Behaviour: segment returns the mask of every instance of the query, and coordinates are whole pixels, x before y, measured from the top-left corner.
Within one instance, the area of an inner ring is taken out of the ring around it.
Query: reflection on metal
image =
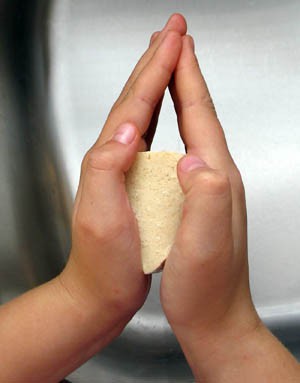
[[[25,3],[20,1],[4,1],[1,5],[1,121],[1,167],[1,275],[2,300],[7,300],[18,293],[52,277],[61,269],[69,246],[69,216],[67,207],[68,193],[60,172],[55,152],[55,143],[51,136],[51,124],[47,96],[47,68],[45,64],[43,52],[47,32],[44,15],[47,9],[47,1],[30,1]]]
[[[187,18],[196,41],[198,55],[226,132],[231,150],[242,172],[247,192],[249,216],[249,245],[252,289],[259,312],[270,327],[285,342],[293,342],[291,349],[298,354],[300,307],[300,269],[298,240],[300,223],[299,184],[300,165],[299,100],[300,78],[300,5],[298,1],[265,0],[261,1],[176,1],[176,9],[173,2],[137,0],[128,1],[124,9],[124,1],[68,0],[3,0],[0,6],[0,298],[4,302],[57,274],[65,264],[70,245],[70,217],[78,180],[81,159],[96,137],[110,107],[139,56],[142,52],[152,31],[159,29],[168,16],[175,11],[181,11]],[[154,275],[152,288],[146,303],[116,341],[70,376],[71,382],[134,382],[192,382],[191,373],[159,305],[159,275]],[[182,150],[170,99],[166,97],[154,149]]]

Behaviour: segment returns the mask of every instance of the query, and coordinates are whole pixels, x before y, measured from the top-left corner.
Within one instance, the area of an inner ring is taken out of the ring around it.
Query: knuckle
[[[206,110],[215,114],[216,114],[216,109],[212,98],[202,74],[199,79],[199,86],[200,92],[198,91],[194,96],[191,92],[191,96],[184,99],[179,99],[178,105],[175,106],[177,113],[181,113],[184,110],[189,109],[195,107],[200,108],[205,111]],[[179,64],[176,70],[178,72],[201,72],[198,60],[194,54],[188,61],[183,64]]]
[[[92,221],[90,217],[82,214],[77,214],[76,219],[73,224],[73,230],[78,234],[87,239],[94,236],[95,227],[94,226]]]
[[[215,114],[216,112],[216,111],[214,103],[210,94],[207,89],[207,91],[202,95],[201,96],[199,101],[201,105],[209,110],[214,112]]]
[[[87,166],[88,158],[88,157],[90,150],[84,155],[84,157],[81,163],[81,174],[83,174],[84,173]]]
[[[106,150],[103,150],[103,148],[91,148],[87,153],[83,161],[83,166],[87,169],[97,170],[102,171],[111,170],[114,166],[114,154]]]
[[[149,95],[142,91],[138,89],[138,86],[134,86],[128,90],[127,98],[130,97],[131,97],[134,102],[139,104],[143,104],[150,108],[152,110],[154,110],[156,106],[157,102],[157,100],[155,100]]]
[[[178,113],[182,113],[182,111],[185,111],[189,109],[196,108],[200,108],[206,110],[207,110],[216,114],[216,110],[214,104],[214,103],[208,91],[202,94],[195,97],[188,98],[184,100],[179,100],[178,104],[175,106],[177,114]]]
[[[76,233],[87,242],[92,240],[98,244],[101,245],[114,240],[120,236],[122,232],[126,230],[127,226],[123,220],[115,218],[105,219],[94,219],[93,217],[81,214],[77,214],[76,221],[74,225]]]
[[[132,291],[127,291],[129,290],[123,287],[119,286],[114,288],[110,291],[108,305],[109,310],[115,313],[118,315],[121,313],[132,313],[137,311],[141,306],[139,300],[138,293],[136,299],[132,299],[134,298]]]
[[[204,171],[199,173],[195,182],[195,186],[203,193],[207,194],[218,195],[226,194],[231,191],[231,186],[229,178],[225,172],[215,171]]]
[[[214,103],[206,84],[204,80],[205,79],[200,80],[203,82],[202,87],[203,91],[198,95],[197,99],[195,99],[194,104],[196,105],[204,111],[212,112],[216,115],[216,111]]]
[[[109,297],[108,304],[107,304],[111,312],[120,313],[126,312],[128,309],[128,302],[123,291],[119,290],[121,289],[114,288],[113,291],[110,292]]]

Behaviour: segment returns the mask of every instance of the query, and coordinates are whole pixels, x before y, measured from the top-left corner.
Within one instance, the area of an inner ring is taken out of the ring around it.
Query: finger
[[[129,87],[134,83],[137,78],[142,70],[150,60],[151,60],[159,45],[162,41],[168,30],[177,30],[181,34],[186,34],[186,23],[184,18],[180,15],[176,15],[171,16],[166,25],[162,33],[158,32],[154,33],[151,38],[151,48],[144,54],[142,58],[137,65],[133,73],[127,83],[122,93],[122,97],[127,91],[126,86]],[[150,129],[149,134],[145,137],[148,147],[150,147],[155,130],[161,105],[160,100],[154,112],[153,117],[150,123]],[[92,150],[99,144],[104,143],[107,139],[111,137],[115,129],[115,127],[111,124],[106,124],[100,137],[97,141]],[[85,173],[85,164],[83,164],[81,173],[79,186],[76,197],[74,207],[74,212],[73,217],[76,217],[79,203],[81,199],[82,191],[83,177],[83,173]],[[145,143],[140,140],[138,148],[145,151],[146,147]],[[121,102],[121,95],[119,100]]]
[[[180,319],[175,326],[183,329],[192,328],[203,329],[211,325],[213,315],[206,316],[206,311],[202,311],[203,307],[207,308],[210,313],[216,313],[216,321],[224,313],[224,309],[228,309],[230,303],[228,297],[237,278],[234,274],[236,258],[233,249],[232,220],[232,199],[229,179],[225,173],[212,169],[201,159],[192,155],[187,155],[180,160],[177,167],[178,178],[185,196],[181,222],[175,237],[175,241],[165,265],[163,279],[168,280],[168,291],[176,291],[178,301],[187,302],[184,313],[179,305],[177,312],[180,318],[184,318],[184,322]],[[163,305],[167,307],[168,301]],[[186,316],[185,313],[193,313]],[[164,299],[169,300],[165,295]]]
[[[150,42],[149,47],[151,47],[159,35],[160,33],[160,31],[157,31],[153,33],[150,39]]]
[[[184,36],[181,54],[174,75],[174,80],[170,87],[171,94],[177,114],[180,132],[188,153],[193,154],[201,158],[213,168],[218,169],[224,172],[229,176],[232,190],[233,210],[232,220],[236,240],[235,244],[244,254],[247,250],[247,234],[245,228],[247,224],[247,217],[245,196],[245,192],[241,176],[232,158],[228,149],[223,129],[218,119],[206,84],[198,64],[198,61],[194,52],[194,42],[191,36]]]
[[[164,96],[159,100],[159,101],[155,108],[148,128],[146,132],[143,137],[144,141],[146,145],[146,150],[150,150],[152,143],[156,130],[158,122],[162,104]]]
[[[79,184],[75,200],[73,212],[73,221],[75,221],[78,214],[79,205],[82,204],[82,195],[84,195],[84,200],[88,199],[92,200],[86,190],[93,190],[86,186],[83,192],[84,186],[87,182],[86,179],[90,180],[89,174],[96,173],[96,169],[100,175],[100,170],[105,171],[104,167],[109,165],[107,163],[111,156],[114,156],[114,151],[110,151],[111,146],[116,149],[122,143],[127,145],[126,151],[121,151],[124,155],[129,154],[125,159],[130,162],[125,162],[125,168],[124,173],[128,170],[132,163],[136,153],[139,148],[140,135],[138,133],[135,127],[131,124],[125,123],[120,126],[117,130],[111,141],[105,145],[97,147],[93,146],[87,153],[82,162]],[[105,175],[97,181],[99,182],[103,181],[106,176]],[[114,160],[121,159],[120,155],[117,155]],[[107,201],[111,201],[110,197]]]
[[[225,173],[212,169],[202,160],[194,156],[188,155],[179,161],[178,168],[178,176],[185,198],[181,223],[176,238],[175,243],[180,249],[185,250],[180,254],[186,254],[187,259],[180,257],[177,261],[182,263],[182,267],[192,267],[200,264],[204,262],[209,262],[211,258],[223,254],[227,251],[232,250],[232,199],[230,181],[228,177]]]
[[[138,151],[141,152],[146,150],[150,150],[151,146],[156,130],[159,117],[162,104],[164,96],[163,96],[156,106],[154,111],[148,128],[144,135],[143,134],[142,139],[140,142]],[[161,33],[158,31],[152,34],[149,45],[150,46],[152,45],[159,35]]]
[[[197,59],[194,53],[194,43],[190,35],[183,37],[183,45],[180,57],[174,75],[174,80],[170,87],[171,94],[177,114],[180,132],[188,153],[195,155],[201,158],[213,168],[218,169],[225,173],[229,176],[232,189],[233,201],[233,224],[236,242],[235,247],[240,248],[247,245],[246,232],[245,228],[247,219],[244,187],[240,174],[229,152],[223,130],[217,116],[205,81],[199,67]],[[243,252],[247,251],[244,247]]]
[[[125,85],[119,97],[115,103],[113,108],[117,107],[123,100],[128,92],[128,91],[139,75],[153,56],[158,47],[161,43],[165,37],[168,31],[175,31],[182,35],[186,33],[187,29],[187,25],[185,20],[183,16],[179,14],[173,14],[169,19],[161,32],[156,32],[151,36],[149,48],[147,50],[143,55],[135,67],[133,71]]]
[[[151,59],[132,85],[123,101],[118,107],[113,109],[108,118],[99,140],[95,145],[98,145],[110,138],[111,132],[125,120],[133,123],[139,130],[142,136],[148,128],[154,111],[156,106],[163,95],[175,68],[181,51],[182,43],[182,36],[176,32],[168,31],[164,39],[159,46]]]
[[[223,169],[225,164],[232,164],[232,160],[228,150],[223,130],[217,117],[215,109],[206,84],[202,74],[200,70],[196,56],[194,52],[194,43],[191,36],[184,36],[181,54],[174,75],[174,80],[170,87],[171,94],[177,114],[180,132],[188,153],[194,154],[200,156],[214,168]]]
[[[160,113],[163,100],[164,96],[159,100],[159,101],[155,108],[148,128],[146,132],[143,137],[143,142],[146,144],[144,150],[150,150],[151,148],[152,143],[156,130]],[[160,33],[161,32],[154,32],[151,37],[150,42],[150,46],[153,44],[158,37]]]
[[[207,235],[206,241],[211,239],[217,245],[228,239],[227,236],[233,232],[233,246],[235,254],[247,254],[247,218],[245,196],[242,180],[239,175],[239,183],[236,175],[228,175],[227,171],[211,169],[205,162],[197,156],[189,154],[179,161],[178,166],[178,178],[186,197],[182,219],[181,229],[184,233],[183,237],[188,239],[190,234],[194,240],[191,242],[200,248],[206,243],[201,240]],[[200,228],[207,230],[200,235],[197,230]],[[219,229],[222,229],[222,234],[219,233]]]
[[[129,205],[124,183],[124,174],[130,167],[134,160],[138,147],[140,136],[136,127],[133,124],[127,123],[121,125],[112,139],[102,146],[92,148],[87,154],[83,162],[83,170],[81,185],[82,190],[80,199],[78,202],[77,212],[76,216],[80,216],[82,220],[86,218],[96,220],[92,225],[89,221],[90,226],[98,228],[99,232],[105,231],[105,227],[109,228],[116,222],[121,222],[124,212]],[[105,220],[98,218],[105,217]]]

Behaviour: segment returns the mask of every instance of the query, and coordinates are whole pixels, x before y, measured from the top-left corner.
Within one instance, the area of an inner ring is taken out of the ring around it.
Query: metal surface
[[[60,270],[67,256],[69,247],[69,219],[78,180],[81,159],[98,134],[110,108],[136,61],[147,45],[151,32],[160,28],[171,12],[182,12],[188,20],[190,33],[194,36],[200,63],[210,88],[233,155],[242,173],[247,193],[249,224],[249,255],[252,290],[257,308],[265,322],[295,354],[299,355],[300,333],[300,114],[300,2],[267,0],[257,1],[220,0],[178,1],[168,2],[139,0],[133,1],[98,1],[94,0],[24,1],[9,0],[0,2],[0,275],[1,301],[5,302],[29,288],[50,278]],[[68,378],[73,382],[186,382],[193,379],[162,312],[158,299],[159,275],[155,275],[151,292],[145,306],[133,319],[119,339]],[[176,120],[169,96],[164,103],[153,150],[183,150],[176,128]]]

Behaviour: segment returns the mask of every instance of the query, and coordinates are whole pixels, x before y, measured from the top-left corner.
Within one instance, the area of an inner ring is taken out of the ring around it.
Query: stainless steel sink
[[[249,224],[249,252],[252,292],[260,315],[273,332],[298,356],[300,348],[300,97],[300,1],[254,0],[209,0],[168,2],[140,0],[133,1],[59,0],[1,0],[0,5],[0,271],[1,302],[6,301],[57,274],[65,262],[70,244],[69,227],[72,203],[77,187],[81,159],[98,134],[110,108],[138,58],[144,50],[152,31],[159,29],[172,12],[182,12],[188,20],[190,33],[194,36],[200,63],[209,85],[233,155],[243,175],[247,193]],[[70,376],[71,382],[192,382],[192,376],[160,307],[158,293],[160,275],[155,275],[148,301],[116,341]],[[183,150],[176,127],[176,120],[170,99],[166,97],[153,150]]]

